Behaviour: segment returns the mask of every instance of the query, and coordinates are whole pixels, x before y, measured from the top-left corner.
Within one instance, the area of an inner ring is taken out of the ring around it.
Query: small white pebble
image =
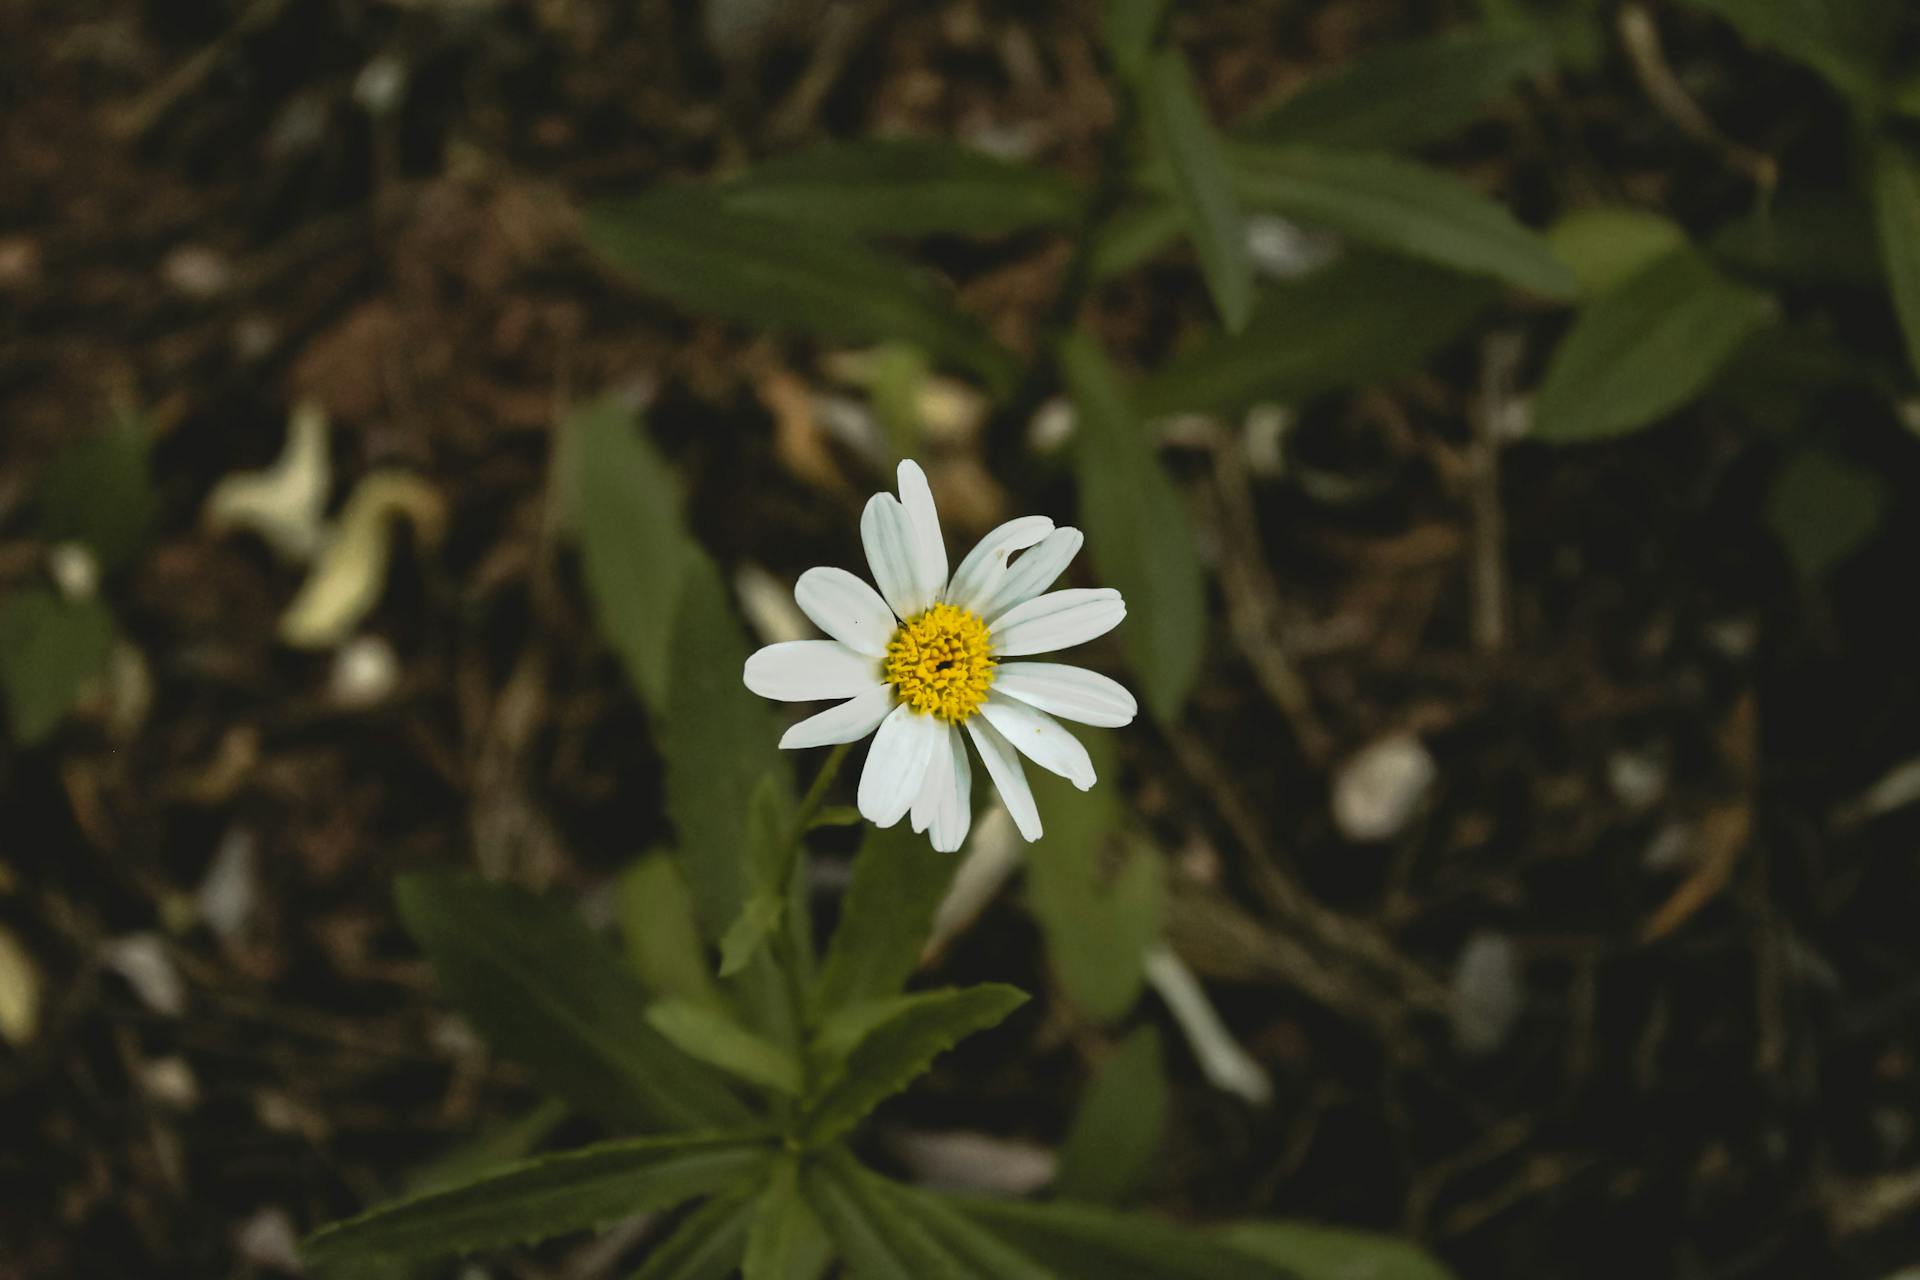
[[[219,251],[206,246],[189,244],[176,247],[165,256],[160,267],[161,277],[168,287],[185,297],[196,300],[207,300],[227,292],[233,283],[234,271],[229,259]]]
[[[1499,933],[1479,932],[1469,938],[1456,961],[1449,996],[1449,1013],[1455,1046],[1463,1056],[1479,1058],[1503,1046],[1522,1008],[1523,996],[1518,955],[1510,938]]]
[[[1245,221],[1245,238],[1248,255],[1255,270],[1270,278],[1282,281],[1298,280],[1325,266],[1340,254],[1341,245],[1337,236],[1306,228],[1288,219],[1273,214],[1257,214]]]
[[[362,709],[376,705],[386,699],[397,685],[400,673],[400,662],[392,647],[383,637],[362,634],[339,647],[334,656],[329,686],[330,693],[336,704],[349,709]]]
[[[189,1063],[181,1057],[170,1056],[147,1062],[140,1072],[141,1090],[152,1100],[171,1109],[184,1112],[192,1110],[199,1102],[197,1079]]]
[[[297,1274],[305,1273],[297,1249],[298,1235],[288,1211],[278,1206],[269,1206],[262,1208],[236,1227],[234,1234],[235,1251],[251,1265]]]
[[[1612,753],[1608,762],[1608,781],[1614,795],[1629,811],[1643,814],[1657,804],[1666,791],[1668,775],[1665,763],[1653,752],[1623,751]]]
[[[252,918],[257,900],[256,839],[250,828],[236,825],[229,828],[222,838],[212,863],[197,892],[198,916],[221,941],[230,941],[241,932]]]
[[[164,942],[158,934],[148,932],[131,934],[110,940],[101,947],[100,958],[107,967],[122,977],[149,1009],[168,1017],[177,1017],[185,1010],[186,988],[168,953]]]
[[[1076,413],[1070,402],[1060,397],[1055,397],[1042,404],[1034,415],[1029,428],[1029,445],[1036,453],[1049,454],[1063,448],[1072,437],[1076,424]]]
[[[1437,777],[1436,763],[1421,741],[1411,733],[1396,733],[1369,744],[1338,769],[1332,787],[1332,809],[1335,823],[1345,838],[1356,843],[1387,840],[1403,831],[1415,815]]]
[[[91,548],[80,542],[69,541],[56,544],[48,549],[46,556],[47,570],[56,587],[65,599],[76,602],[90,600],[97,595],[100,578],[99,563]]]

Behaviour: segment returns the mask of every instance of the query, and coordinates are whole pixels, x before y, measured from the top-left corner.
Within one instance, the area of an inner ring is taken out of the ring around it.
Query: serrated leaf
[[[972,1275],[997,1280],[1049,1280],[1054,1274],[963,1215],[942,1199],[920,1189],[889,1182],[885,1186],[895,1204],[911,1217],[927,1235],[961,1262]]]
[[[1699,394],[1745,341],[1776,316],[1771,296],[1729,279],[1693,250],[1684,249],[1665,255],[1584,309],[1550,360],[1534,405],[1534,436],[1549,443],[1571,443],[1619,435],[1651,424]]]
[[[740,1078],[795,1097],[802,1089],[800,1063],[788,1052],[743,1027],[719,1009],[686,1001],[668,1000],[655,1003],[646,1012],[649,1024],[682,1052]]]
[[[1805,448],[1791,455],[1773,476],[1765,506],[1767,521],[1803,579],[1814,582],[1844,562],[1873,538],[1883,523],[1890,500],[1889,486],[1881,476],[1821,448]]]
[[[1061,1152],[1054,1192],[1063,1199],[1112,1205],[1124,1201],[1139,1188],[1161,1148],[1168,1107],[1168,1089],[1159,1029],[1145,1024],[1131,1033],[1097,1071],[1083,1095]]]
[[[933,851],[924,837],[916,835],[903,823],[890,828],[867,831],[855,860],[837,926],[815,984],[811,1006],[821,1016],[844,1007],[898,993],[915,969],[932,925],[933,916],[957,867],[956,856]]]
[[[409,1196],[442,1190],[470,1182],[499,1171],[502,1167],[525,1159],[572,1115],[570,1108],[563,1102],[549,1097],[519,1117],[493,1124],[409,1173],[402,1188]]]
[[[756,1201],[750,1193],[738,1192],[718,1197],[699,1207],[674,1229],[671,1235],[650,1253],[646,1262],[629,1280],[729,1280],[740,1268]]]
[[[1153,56],[1139,89],[1141,108],[1154,154],[1185,223],[1209,291],[1229,333],[1244,329],[1253,305],[1252,267],[1247,250],[1245,224],[1221,142],[1182,52],[1170,48]]]
[[[607,1142],[522,1163],[465,1184],[384,1205],[316,1233],[303,1243],[301,1253],[308,1265],[321,1270],[382,1259],[406,1260],[521,1244],[602,1225],[637,1212],[665,1208],[754,1178],[771,1156],[765,1137],[752,1134],[701,1134]]]
[[[901,998],[845,1056],[843,1069],[829,1077],[822,1093],[808,1106],[808,1143],[817,1147],[849,1131],[884,1100],[903,1089],[931,1066],[934,1059],[965,1037],[996,1025],[1028,999],[1024,993],[1003,984],[986,984],[968,988],[938,990]]]
[[[510,886],[454,874],[415,874],[399,879],[395,892],[403,922],[430,957],[445,994],[500,1052],[527,1065],[549,1089],[615,1128],[695,1128],[743,1124],[752,1116],[743,1102],[646,1024],[647,996],[616,956],[596,938],[574,912],[554,901]]]
[[[1881,66],[1899,6],[1886,0],[1689,0],[1696,7],[1716,14],[1734,26],[1748,40],[1806,64],[1843,92],[1871,102],[1878,99],[1882,90]]]
[[[1467,273],[1492,277],[1548,298],[1571,298],[1578,284],[1541,235],[1518,221],[1507,209],[1451,173],[1387,154],[1326,148],[1231,143],[1226,153],[1235,189],[1244,207],[1276,212],[1372,246]]]
[[[993,236],[1035,227],[1061,227],[1075,224],[1083,213],[1084,195],[1074,182],[1057,172],[1000,158],[950,141],[930,139],[867,139],[822,144],[763,162],[721,189],[724,203],[731,211],[816,224],[842,233],[914,236],[945,234]]]
[[[1136,390],[1136,403],[1148,419],[1185,411],[1231,415],[1262,398],[1294,402],[1344,387],[1371,385],[1403,375],[1422,366],[1436,350],[1459,335],[1495,296],[1491,285],[1419,263],[1372,256],[1348,258],[1301,281],[1268,291],[1243,334],[1210,340],[1175,357]]]
[[[4,693],[13,739],[22,746],[34,746],[53,732],[75,705],[87,683],[105,671],[112,649],[115,626],[111,610],[98,598],[68,601],[46,587],[28,586],[0,595],[0,693]]]
[[[1031,778],[1036,800],[1048,818],[1047,840],[1028,852],[1027,875],[1028,902],[1046,937],[1049,962],[1070,999],[1090,1018],[1107,1022],[1123,1016],[1136,1001],[1144,978],[1144,956],[1163,934],[1163,869],[1158,853],[1123,832],[1113,787],[1081,792],[1053,774]],[[1107,765],[1103,741],[1090,745],[1097,768]]]
[[[717,1007],[723,1002],[713,979],[707,953],[696,928],[693,901],[674,857],[665,851],[654,851],[643,856],[621,877],[618,887],[618,917],[628,957],[643,986],[653,995],[679,998]]]
[[[1552,66],[1552,44],[1540,31],[1466,29],[1370,50],[1329,71],[1316,75],[1274,107],[1241,124],[1234,132],[1252,139],[1276,143],[1299,142],[1336,146],[1401,148],[1445,138],[1483,116],[1487,104],[1505,95],[1521,78],[1542,74]]]
[[[973,1197],[942,1197],[960,1213],[1065,1280],[1298,1280],[1286,1268],[1257,1258],[1212,1239],[1204,1233],[1147,1216],[1061,1201],[1037,1204]]]
[[[1665,254],[1688,243],[1685,231],[1670,219],[1640,209],[1599,207],[1575,210],[1561,217],[1548,229],[1547,238],[1553,250],[1575,274],[1583,296],[1602,294],[1628,279]]]
[[[1092,339],[1075,332],[1063,341],[1059,351],[1068,391],[1077,411],[1075,462],[1086,538],[1102,581],[1120,590],[1129,603],[1132,622],[1120,636],[1151,712],[1165,724],[1176,721],[1199,671],[1207,635],[1206,591],[1196,538],[1186,505],[1161,464],[1152,439],[1108,359]]]
[[[584,578],[602,634],[619,656],[634,688],[652,712],[660,713],[666,702],[672,631],[676,604],[694,546],[683,528],[678,478],[649,442],[637,415],[609,397],[572,409],[566,417],[564,459],[569,472],[565,484],[580,545]]]
[[[1286,1268],[1296,1280],[1454,1280],[1454,1273],[1413,1245],[1387,1236],[1315,1224],[1283,1222],[1257,1222],[1232,1225],[1215,1233],[1220,1240],[1239,1251]]]
[[[638,287],[697,312],[762,327],[848,341],[905,340],[975,373],[994,391],[1007,391],[1017,374],[1017,362],[918,268],[838,232],[802,222],[730,210],[719,193],[690,187],[663,189],[640,199],[590,206],[585,221],[587,242]]]
[[[801,1192],[797,1162],[789,1158],[778,1163],[757,1202],[747,1242],[743,1267],[743,1280],[817,1280],[832,1258],[832,1245],[818,1217]]]
[[[121,416],[102,429],[67,443],[47,461],[34,488],[37,533],[48,542],[74,541],[86,544],[103,566],[111,568],[125,562],[137,549],[159,505],[149,474],[149,435],[137,417]]]
[[[1878,140],[1873,153],[1873,192],[1878,238],[1889,290],[1904,338],[1909,365],[1920,376],[1920,154],[1898,139],[1889,137]]]
[[[825,1226],[854,1280],[977,1280],[973,1272],[885,1191],[889,1183],[861,1167],[842,1150],[809,1164],[801,1178],[806,1197]]]
[[[721,976],[728,977],[742,970],[753,960],[785,912],[797,849],[787,789],[780,775],[771,774],[762,778],[749,797],[747,809],[746,853],[749,896],[721,939]]]
[[[679,835],[676,851],[706,936],[718,940],[733,923],[753,891],[753,877],[748,864],[749,809],[740,802],[770,777],[785,787],[785,766],[777,750],[778,733],[767,704],[749,692],[741,681],[748,647],[716,568],[696,551],[685,571],[670,648],[671,679],[658,738],[666,766],[666,805]]]

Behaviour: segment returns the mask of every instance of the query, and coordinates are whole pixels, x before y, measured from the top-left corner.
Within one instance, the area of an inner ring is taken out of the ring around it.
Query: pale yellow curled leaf
[[[230,473],[215,488],[203,508],[207,526],[216,531],[240,529],[256,533],[287,560],[311,561],[322,545],[326,531],[323,510],[331,480],[327,419],[323,409],[311,402],[301,402],[291,414],[286,441],[278,458],[264,470]]]
[[[9,930],[0,925],[0,1036],[18,1046],[23,1046],[33,1039],[38,1023],[41,978],[39,971],[32,958]]]
[[[445,504],[436,491],[418,477],[403,472],[381,471],[368,474],[355,488],[303,586],[280,619],[279,634],[283,642],[296,648],[327,649],[344,642],[377,602],[385,586],[391,546],[393,517],[404,517],[414,524],[416,536],[428,546],[437,543],[446,521]]]

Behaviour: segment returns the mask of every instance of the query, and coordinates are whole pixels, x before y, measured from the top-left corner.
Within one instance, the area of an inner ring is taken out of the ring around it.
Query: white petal
[[[880,681],[880,664],[872,656],[860,654],[835,641],[809,640],[784,642],[764,647],[747,658],[743,674],[746,686],[760,696],[785,701],[810,701],[852,697],[865,692]]]
[[[965,720],[965,726],[1007,810],[1024,838],[1031,842],[1041,839],[1043,829],[1034,799],[1016,751],[982,716],[976,715]]]
[[[1118,591],[1108,588],[1092,589],[1069,589],[1038,596],[1007,611],[990,624],[992,650],[999,656],[1017,656],[1047,652],[1076,645],[1108,632],[1126,616],[1125,603]]]
[[[980,713],[1017,749],[1038,765],[1067,779],[1082,791],[1090,789],[1095,783],[1095,770],[1086,749],[1072,734],[1046,713],[1017,700],[996,698],[990,695]]]
[[[930,775],[939,775],[943,780],[938,804],[930,814],[931,842],[935,851],[946,853],[957,852],[965,840],[971,821],[971,770],[963,740],[957,730],[948,725],[944,750],[938,751],[929,767]]]
[[[1050,517],[1036,515],[1015,518],[1000,525],[983,537],[961,562],[943,596],[945,601],[978,613],[977,603],[1004,571],[1010,555],[1034,545],[1054,531],[1054,524]]]
[[[867,583],[846,570],[833,567],[816,567],[803,573],[795,586],[794,597],[801,610],[823,631],[847,647],[864,654],[881,657],[898,623],[884,599]]]
[[[922,592],[917,580],[916,555],[911,524],[903,507],[892,495],[882,493],[872,496],[864,510],[861,522],[861,535],[871,571],[881,594],[894,613],[905,619],[923,611],[932,601],[932,591]]]
[[[992,626],[994,618],[1006,613],[1013,607],[1037,596],[1051,586],[1079,551],[1085,538],[1077,528],[1063,527],[1056,530],[1038,544],[1015,558],[975,611]]]
[[[948,561],[936,507],[926,476],[918,464],[910,460],[903,460],[897,470],[899,497],[912,531],[914,575],[915,587],[926,595],[925,607],[938,599],[947,581]]]
[[[993,674],[993,692],[1019,700],[1048,713],[1077,722],[1102,727],[1118,727],[1130,723],[1137,713],[1137,703],[1132,694],[1115,680],[1080,667],[1058,663],[1014,662],[999,664]]]
[[[856,697],[798,722],[786,731],[778,745],[784,749],[797,749],[856,741],[874,731],[894,707],[894,691],[889,684],[877,684]]]
[[[907,704],[900,704],[882,722],[871,745],[857,790],[857,805],[862,815],[879,827],[891,827],[907,813],[923,783],[929,761],[943,741],[944,725],[932,716],[913,711]]]

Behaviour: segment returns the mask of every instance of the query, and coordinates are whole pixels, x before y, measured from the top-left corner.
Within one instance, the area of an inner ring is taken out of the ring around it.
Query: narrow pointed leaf
[[[1182,52],[1170,48],[1154,55],[1140,89],[1142,111],[1157,162],[1168,176],[1168,186],[1182,213],[1209,291],[1227,329],[1236,333],[1244,327],[1253,305],[1253,275],[1246,244],[1245,226],[1222,145]]]
[[[947,1202],[965,1217],[989,1231],[1064,1280],[1299,1280],[1287,1268],[1252,1256],[1208,1238],[1206,1234],[1151,1217],[1066,1202],[1037,1204],[973,1197],[947,1197]]]
[[[884,1100],[905,1088],[931,1065],[936,1057],[967,1036],[996,1025],[1028,999],[1025,994],[1007,985],[989,984],[962,989],[939,990],[897,999],[895,1006],[847,1053],[840,1071],[828,1076],[824,1091],[809,1107],[808,1141],[820,1146],[850,1130]]]
[[[898,993],[915,969],[932,925],[933,916],[959,863],[955,855],[933,851],[924,836],[914,834],[905,823],[892,828],[868,830],[854,862],[851,881],[813,993],[812,1007],[822,1016],[842,1007]]]
[[[785,1050],[742,1027],[725,1013],[712,1007],[684,1001],[669,1000],[654,1004],[646,1013],[650,1024],[685,1054],[743,1079],[794,1096],[802,1089],[799,1062]]]
[[[926,1228],[884,1192],[885,1181],[859,1167],[844,1151],[809,1164],[802,1178],[805,1194],[827,1229],[853,1280],[980,1280],[963,1260],[940,1243]]]
[[[1920,376],[1920,153],[1895,137],[1880,139],[1874,150],[1873,193],[1881,257],[1912,370]]]
[[[1078,419],[1075,458],[1082,514],[1092,558],[1104,581],[1119,590],[1129,603],[1130,623],[1121,630],[1121,639],[1150,709],[1163,723],[1176,721],[1199,670],[1206,642],[1205,587],[1195,534],[1185,503],[1160,462],[1152,438],[1110,362],[1091,338],[1075,333],[1062,342],[1060,360]]]
[[[766,161],[722,189],[722,197],[729,210],[817,224],[847,234],[914,236],[933,234],[998,235],[1030,228],[1071,226],[1081,215],[1085,196],[1073,182],[1058,172],[998,158],[965,146],[938,139],[865,139],[823,144]]]
[[[1400,148],[1413,146],[1452,135],[1481,117],[1489,103],[1507,94],[1521,78],[1543,73],[1552,66],[1552,45],[1539,31],[1468,29],[1369,50],[1332,70],[1313,77],[1277,105],[1242,123],[1234,132],[1242,137],[1277,143],[1300,142],[1334,146]]]
[[[701,314],[836,340],[909,342],[974,373],[995,390],[1007,390],[1018,371],[1014,359],[915,265],[885,254],[834,230],[782,217],[731,210],[718,193],[695,188],[671,188],[638,199],[592,206],[585,217],[587,242],[638,287]]]
[[[741,1100],[646,1024],[647,995],[616,956],[566,906],[514,887],[448,873],[404,876],[395,887],[402,920],[430,958],[445,994],[500,1052],[525,1064],[554,1092],[615,1128],[695,1128],[744,1123],[751,1114]]]
[[[572,409],[565,422],[564,484],[580,546],[585,581],[602,635],[617,653],[636,692],[656,714],[665,706],[673,620],[692,545],[682,523],[678,478],[652,446],[634,413],[609,398]]]
[[[972,1275],[1000,1280],[1050,1280],[1055,1274],[988,1230],[958,1212],[944,1199],[923,1190],[888,1182],[885,1188],[895,1203],[917,1223],[925,1233],[967,1267]]]
[[[1777,314],[1770,296],[1728,278],[1691,249],[1665,255],[1585,308],[1550,360],[1534,405],[1535,437],[1552,443],[1570,443],[1621,434],[1653,423],[1702,392],[1739,347]]]
[[[790,1159],[779,1162],[758,1200],[748,1237],[743,1266],[744,1280],[817,1280],[832,1258],[832,1244],[818,1216],[801,1191],[797,1162]]]
[[[756,1203],[755,1197],[741,1189],[714,1198],[690,1214],[649,1255],[645,1263],[629,1280],[726,1280],[736,1274],[741,1264]]]
[[[1106,0],[1103,9],[1102,35],[1108,54],[1123,77],[1136,82],[1146,71],[1169,6],[1169,0]]]
[[[1259,399],[1297,401],[1345,387],[1369,385],[1402,376],[1421,367],[1438,349],[1459,336],[1495,296],[1490,285],[1424,264],[1383,257],[1352,257],[1298,282],[1268,292],[1242,334],[1217,338],[1181,353],[1139,387],[1135,398],[1143,415],[1150,419],[1185,410],[1231,415]]]
[[[1244,143],[1231,145],[1227,153],[1236,192],[1245,207],[1275,212],[1339,233],[1355,241],[1474,275],[1485,275],[1550,298],[1571,298],[1578,284],[1541,235],[1517,221],[1507,209],[1453,174],[1386,154],[1299,146],[1275,147]]]
[[[1214,1235],[1233,1249],[1286,1268],[1296,1280],[1454,1280],[1454,1273],[1412,1244],[1384,1235],[1307,1223],[1275,1222],[1249,1222],[1221,1229]]]
[[[656,850],[643,856],[619,879],[617,915],[629,959],[642,984],[652,995],[678,998],[718,1007],[723,1000],[712,978],[711,965],[696,926],[692,897],[672,854]]]
[[[684,1135],[603,1143],[526,1162],[462,1185],[387,1204],[313,1235],[301,1246],[309,1266],[349,1276],[351,1264],[424,1258],[530,1242],[602,1225],[643,1210],[664,1208],[751,1179],[766,1163],[771,1149],[765,1139],[754,1135]]]
[[[1064,1199],[1109,1204],[1122,1202],[1140,1187],[1162,1145],[1168,1106],[1168,1091],[1161,1038],[1156,1027],[1145,1024],[1131,1033],[1097,1071],[1083,1095],[1061,1152],[1059,1171],[1053,1188]]]

